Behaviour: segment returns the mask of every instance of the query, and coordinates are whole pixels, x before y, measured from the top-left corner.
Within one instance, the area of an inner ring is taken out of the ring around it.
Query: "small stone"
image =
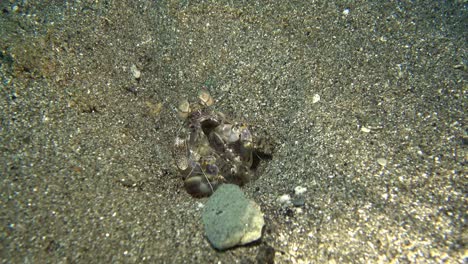
[[[298,207],[304,206],[305,205],[305,201],[304,197],[298,197],[292,200],[292,202],[293,206]]]
[[[304,194],[307,190],[307,188],[302,186],[298,186],[294,188],[294,194],[296,195],[300,195]]]
[[[259,206],[254,202],[246,198],[241,190],[237,185],[231,184],[223,184],[217,189],[207,202],[203,211],[202,218],[206,235],[213,247],[219,250],[224,250],[239,245],[243,245],[257,240],[261,238],[264,223],[263,214],[260,210]]]
[[[319,94],[315,94],[312,99],[312,103],[314,104],[320,101],[320,99],[321,99]]]
[[[371,131],[369,128],[365,127],[361,127],[361,131],[365,133],[370,133]]]
[[[17,13],[19,10],[19,9],[18,5],[15,4],[11,6],[11,9],[13,13]]]
[[[377,161],[377,163],[383,167],[385,167],[387,164],[387,160],[384,158],[378,158]]]
[[[278,198],[278,202],[282,204],[284,204],[289,203],[291,199],[290,195],[286,194],[283,195]]]
[[[131,71],[133,76],[135,79],[139,79],[141,76],[141,71],[135,66],[137,65],[132,64],[132,66],[130,68]]]

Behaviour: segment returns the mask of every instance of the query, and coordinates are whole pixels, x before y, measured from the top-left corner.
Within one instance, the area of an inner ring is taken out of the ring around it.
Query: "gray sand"
[[[467,256],[467,125],[467,37],[468,11],[466,1],[378,1],[386,4],[371,4],[366,1],[209,1],[202,4],[191,1],[110,0],[106,1],[30,1],[0,1],[1,90],[0,158],[1,162],[0,257],[2,263],[130,263],[263,263],[274,257],[276,263],[417,262],[462,262]],[[172,143],[183,123],[174,110],[180,97],[192,100],[202,86],[206,86],[216,100],[217,109],[269,133],[276,146],[273,161],[261,163],[257,178],[243,187],[247,196],[257,202],[265,214],[266,227],[261,242],[223,252],[215,251],[204,237],[201,212],[206,199],[194,199],[186,193],[171,156]],[[306,187],[304,207],[294,207],[279,203],[278,196],[292,193],[296,186]],[[132,64],[142,74],[138,80],[131,70]]]

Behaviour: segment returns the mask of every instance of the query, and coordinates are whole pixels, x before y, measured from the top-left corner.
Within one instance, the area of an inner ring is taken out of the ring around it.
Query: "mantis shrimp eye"
[[[198,95],[202,105],[207,106],[209,106],[213,105],[214,101],[210,94],[204,89],[202,89],[199,93]]]
[[[202,176],[194,176],[187,178],[184,182],[184,186],[187,192],[193,196],[198,197],[202,197],[211,195],[212,191],[212,190],[208,184],[203,178]]]
[[[178,114],[180,118],[184,119],[188,117],[191,111],[189,102],[185,99],[181,101],[180,102],[178,106]]]
[[[214,164],[208,164],[206,167],[206,173],[212,175],[218,175],[219,171],[219,168]]]
[[[249,144],[249,146],[252,142],[252,135],[247,127],[243,125],[241,128],[240,138],[241,140],[244,144]]]

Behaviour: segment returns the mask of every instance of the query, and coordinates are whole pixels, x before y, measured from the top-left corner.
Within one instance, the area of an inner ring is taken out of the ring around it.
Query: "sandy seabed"
[[[0,254],[2,263],[295,263],[348,263],[406,262],[466,263],[467,161],[467,35],[468,11],[466,1],[375,1],[234,1],[38,1],[0,1],[1,124],[0,133],[1,188],[0,201]],[[223,252],[215,251],[205,239],[201,221],[201,211],[206,199],[195,199],[186,193],[171,156],[174,140],[183,125],[175,110],[180,98],[194,98],[201,87],[209,89],[219,110],[247,123],[256,131],[269,134],[276,145],[273,160],[261,164],[256,177],[242,188],[247,196],[258,203],[264,212],[266,225],[261,242]],[[298,207],[277,201],[280,196],[293,193],[297,186],[306,188],[303,205]]]

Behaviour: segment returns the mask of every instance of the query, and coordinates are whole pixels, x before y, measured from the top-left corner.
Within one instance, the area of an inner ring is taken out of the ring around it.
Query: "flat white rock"
[[[223,184],[218,188],[205,205],[202,216],[206,236],[214,248],[221,250],[227,249],[239,245],[243,245],[260,239],[262,235],[262,229],[264,225],[264,218],[259,206],[253,201],[247,199],[242,191],[237,185],[231,184]]]

